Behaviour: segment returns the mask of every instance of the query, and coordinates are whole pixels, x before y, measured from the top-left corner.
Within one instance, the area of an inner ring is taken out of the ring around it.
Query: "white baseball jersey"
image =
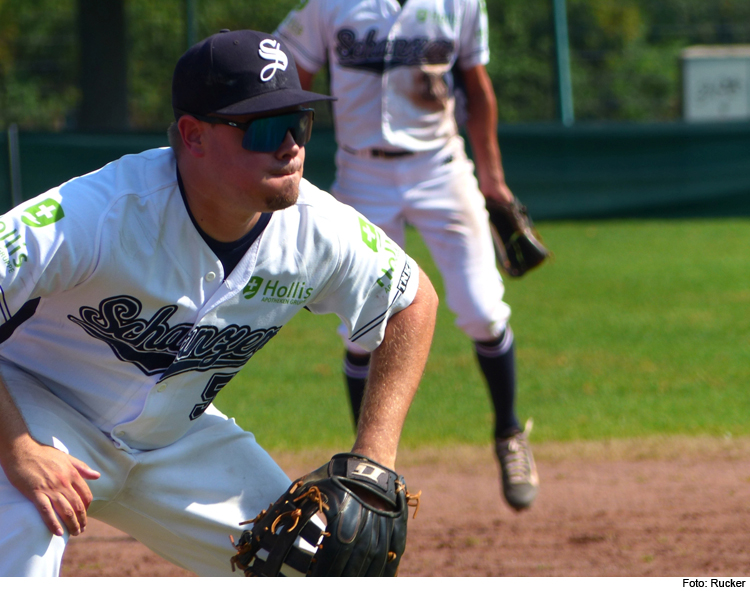
[[[489,62],[486,8],[483,0],[408,0],[402,8],[397,0],[302,0],[278,28],[277,33],[294,51],[297,64],[310,73],[316,73],[328,62],[331,73],[331,93],[338,98],[335,108],[338,144],[346,149],[357,151],[368,148],[420,151],[439,149],[457,132],[450,70],[456,62],[462,70]]]
[[[229,276],[193,224],[179,190],[173,151],[166,147],[124,157],[95,172],[69,181],[0,216],[0,357],[38,378],[48,389],[113,438],[123,449],[149,450],[171,444],[185,434],[230,378],[298,312],[305,307],[315,313],[336,313],[350,329],[351,338],[370,351],[380,344],[388,317],[412,303],[418,284],[418,267],[402,250],[359,214],[303,180],[297,205],[274,213],[266,227]]]

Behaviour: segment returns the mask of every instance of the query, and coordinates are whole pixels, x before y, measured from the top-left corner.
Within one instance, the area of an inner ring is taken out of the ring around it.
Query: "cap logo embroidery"
[[[262,68],[260,75],[261,81],[266,82],[270,80],[275,74],[278,69],[285,71],[288,65],[288,57],[280,48],[280,42],[270,39],[265,39],[260,43],[259,50],[259,54],[263,59],[274,62]]]

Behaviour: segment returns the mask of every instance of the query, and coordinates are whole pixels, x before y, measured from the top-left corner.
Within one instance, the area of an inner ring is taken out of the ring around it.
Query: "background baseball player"
[[[315,74],[327,64],[330,70],[331,93],[338,97],[334,113],[338,150],[336,155],[337,175],[331,191],[336,198],[356,208],[402,245],[406,223],[416,226],[428,246],[445,283],[447,303],[457,317],[456,323],[474,342],[478,362],[488,384],[495,413],[495,436],[505,498],[518,511],[531,505],[538,491],[538,478],[528,440],[531,421],[523,432],[515,414],[514,336],[509,324],[510,308],[503,300],[504,287],[497,268],[485,205],[506,206],[514,198],[505,181],[497,139],[496,99],[484,65],[489,61],[487,22],[484,0],[328,0],[303,0],[276,31],[295,54],[303,88],[310,89]],[[355,421],[368,374],[369,354],[355,343],[347,341],[344,365]],[[478,184],[454,117],[453,67],[463,76],[468,112],[466,127],[472,146]]]
[[[224,31],[195,45],[178,61],[172,82],[176,122],[169,129],[171,147],[126,156],[93,173],[66,182],[0,216],[0,376],[0,575],[58,575],[67,538],[84,530],[88,514],[128,533],[167,559],[200,575],[231,574],[230,560],[236,553],[227,537],[286,490],[290,480],[253,438],[211,404],[221,389],[303,306],[315,313],[336,313],[349,327],[351,337],[372,353],[378,372],[370,384],[353,452],[385,467],[394,467],[399,434],[428,353],[437,302],[432,285],[410,258],[356,212],[300,178],[313,120],[306,103],[328,98],[301,90],[290,51],[273,36],[250,31]]]

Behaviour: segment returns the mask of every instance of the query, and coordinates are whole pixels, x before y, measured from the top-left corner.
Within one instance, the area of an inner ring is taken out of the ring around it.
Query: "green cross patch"
[[[243,295],[245,299],[252,299],[258,292],[263,281],[262,277],[254,276],[248,282],[243,290]]]
[[[372,224],[361,218],[359,218],[360,227],[362,239],[367,246],[375,252],[378,252],[378,236],[376,228]]]
[[[64,212],[61,205],[55,199],[49,198],[45,200],[27,208],[23,213],[21,217],[22,222],[29,226],[34,228],[47,226],[61,220],[64,216]]]

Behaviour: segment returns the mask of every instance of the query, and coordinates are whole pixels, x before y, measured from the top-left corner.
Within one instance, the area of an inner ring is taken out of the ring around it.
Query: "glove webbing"
[[[306,575],[318,546],[325,534],[325,525],[320,522],[309,522],[314,515],[326,508],[325,498],[315,486],[294,499],[290,498],[283,503],[280,513],[264,531],[257,543],[251,544],[252,534],[244,531],[237,549],[239,553],[231,560],[234,571],[235,565],[244,571],[246,575],[267,576],[266,570],[279,569],[282,575]],[[298,535],[292,545],[273,539],[274,535],[284,532],[292,533],[296,530]],[[242,564],[239,559],[246,552],[256,550],[254,557],[246,564]],[[257,517],[247,523],[257,523],[266,512],[262,511]]]

